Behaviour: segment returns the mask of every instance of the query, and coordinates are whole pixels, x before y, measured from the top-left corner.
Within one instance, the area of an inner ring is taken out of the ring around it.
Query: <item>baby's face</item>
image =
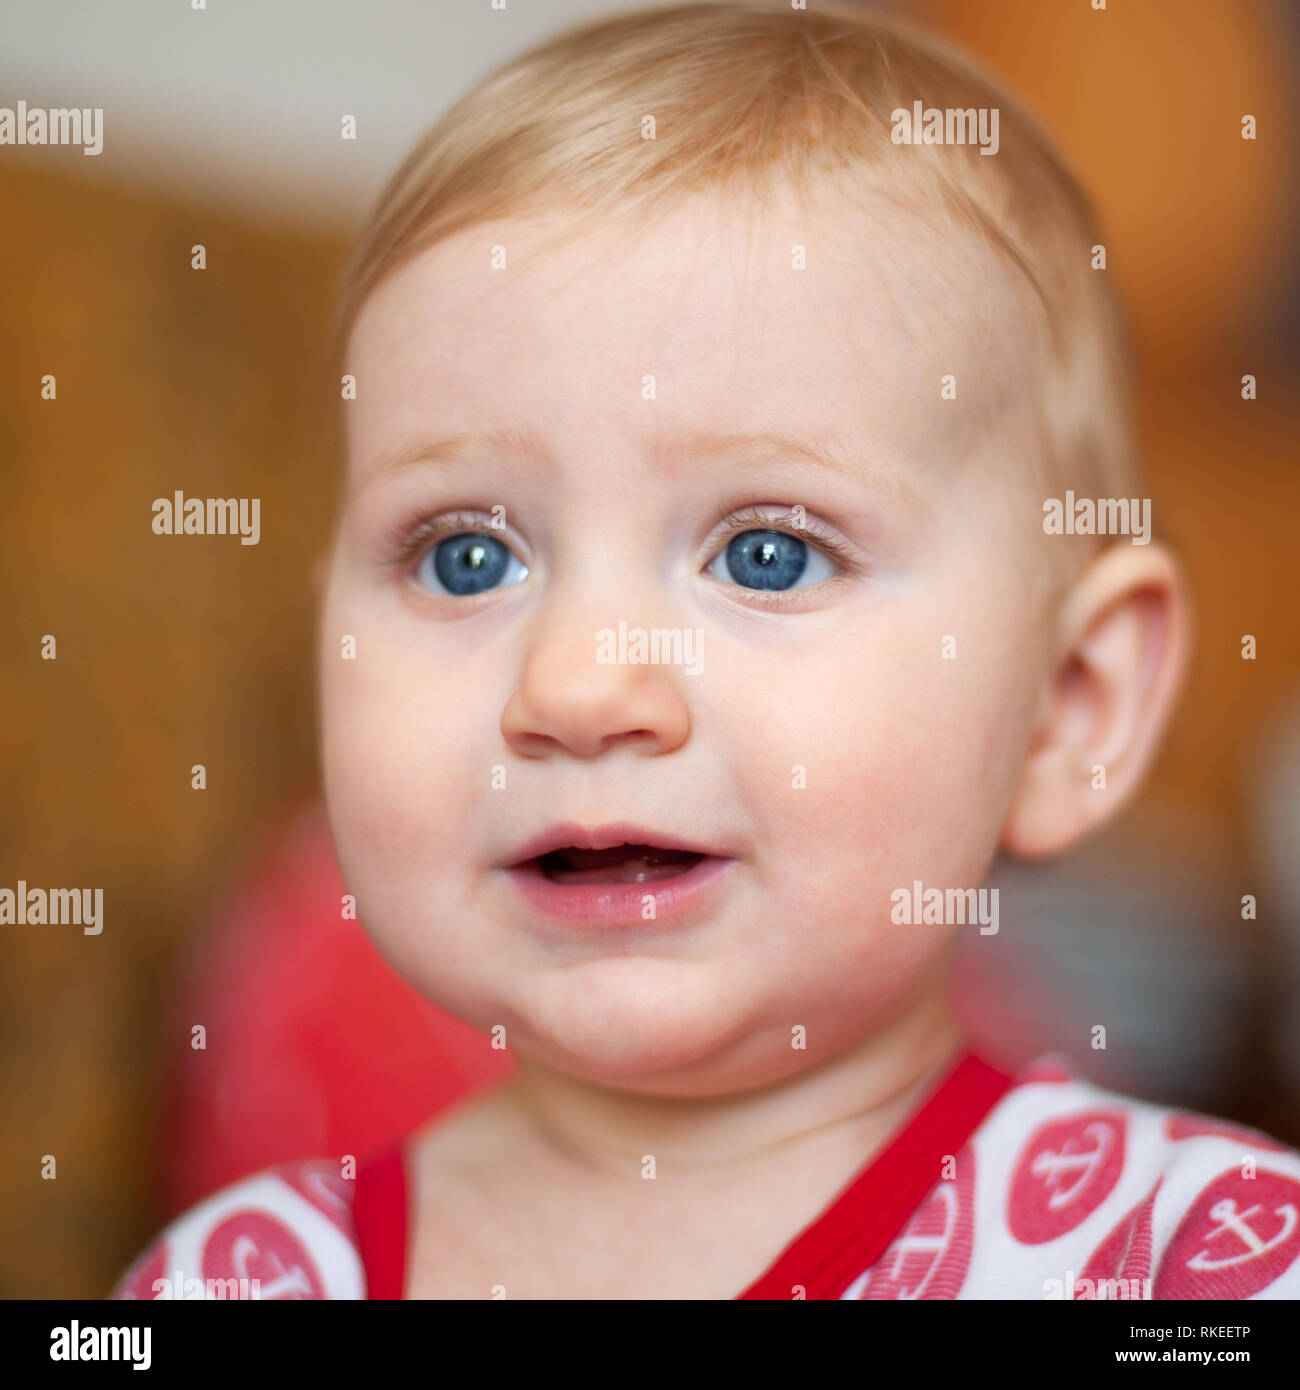
[[[330,817],[347,887],[379,949],[430,999],[485,1030],[504,1024],[509,1046],[581,1077],[663,1095],[711,1094],[773,1081],[838,1053],[937,997],[953,927],[892,922],[895,889],[979,887],[1025,759],[1046,662],[1043,626],[1029,618],[1032,576],[1023,559],[1042,504],[1012,483],[1030,385],[1025,365],[993,358],[1010,341],[1009,290],[997,263],[893,209],[870,222],[844,203],[815,218],[778,202],[748,225],[725,200],[705,196],[639,237],[577,224],[533,260],[543,224],[511,222],[471,228],[394,272],[364,305],[347,358],[358,396],[346,405],[350,489],[329,574],[321,634],[323,758]],[[532,858],[539,848],[622,823],[652,843],[709,852],[695,867]],[[657,661],[637,660],[636,630],[668,632]],[[419,451],[458,436],[456,450]]]

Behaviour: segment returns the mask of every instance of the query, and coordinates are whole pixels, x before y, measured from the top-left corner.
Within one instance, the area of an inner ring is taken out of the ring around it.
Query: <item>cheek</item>
[[[471,1003],[455,991],[463,982],[449,962],[459,958],[458,933],[471,918],[468,867],[483,848],[476,810],[487,796],[490,745],[471,724],[462,683],[442,681],[418,653],[386,647],[373,629],[343,627],[357,636],[357,660],[339,661],[337,640],[325,637],[321,693],[322,762],[325,795],[336,854],[348,892],[356,895],[359,915],[373,943],[396,970],[430,998],[464,1017]],[[486,755],[477,761],[467,750],[481,744]]]
[[[490,784],[491,749],[474,720],[482,721],[483,700],[472,698],[472,680],[448,678],[435,652],[390,637],[376,624],[334,618],[328,605],[322,639],[321,708],[322,760],[325,791],[340,857],[366,874],[417,875],[430,866],[463,856],[467,812]],[[342,659],[339,642],[345,632],[356,636],[356,658]]]
[[[970,623],[958,638],[957,660],[943,658],[943,629],[930,617],[917,614],[914,621],[816,651],[791,666],[798,671],[797,691],[783,691],[752,724],[750,766],[762,769],[768,789],[750,781],[745,798],[759,820],[759,869],[771,886],[819,915],[888,924],[891,892],[918,879],[941,887],[978,887],[987,870],[1017,770],[1012,726],[1023,719],[1020,694],[1009,674],[1019,668],[1013,654],[1003,651],[981,662],[974,653],[993,650],[993,635],[978,634]]]

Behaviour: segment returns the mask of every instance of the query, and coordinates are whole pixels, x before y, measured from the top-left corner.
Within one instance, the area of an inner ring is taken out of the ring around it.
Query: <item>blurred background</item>
[[[366,1152],[511,1069],[511,1060],[413,993],[339,914],[340,885],[317,803],[311,569],[327,540],[340,452],[326,329],[344,257],[369,203],[425,126],[500,61],[573,21],[631,9],[618,0],[389,0],[302,3],[12,0],[0,46],[0,105],[103,107],[104,149],[0,145],[0,276],[7,329],[0,337],[0,887],[102,885],[105,929],[0,925],[0,1297],[101,1297],[163,1222],[206,1193],[271,1162],[308,1155]],[[1260,0],[1077,0],[903,0],[889,7],[968,48],[1035,108],[1095,197],[1139,343],[1141,420],[1156,526],[1183,551],[1194,589],[1199,635],[1188,691],[1144,795],[1114,830],[1050,868],[1000,867],[1001,933],[965,937],[953,989],[975,1039],[1003,1066],[1055,1051],[1102,1085],[1244,1121],[1300,1145],[1300,468],[1299,7]],[[150,505],[180,488],[186,495],[261,498],[261,543],[153,536]],[[1108,1028],[1106,1051],[1090,1047],[1094,1024]],[[1256,116],[1258,139],[1241,140],[1244,114]],[[339,138],[343,116],[356,117],[356,141]],[[1241,660],[1243,635],[1257,638],[1257,659]],[[45,635],[57,637],[57,660],[40,659]],[[190,269],[194,245],[206,247],[207,270]]]

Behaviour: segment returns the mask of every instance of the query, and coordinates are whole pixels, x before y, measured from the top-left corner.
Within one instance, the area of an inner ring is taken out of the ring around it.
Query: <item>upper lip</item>
[[[569,848],[596,850],[613,848],[626,844],[659,848],[703,855],[729,857],[722,851],[683,836],[630,823],[619,822],[591,827],[585,827],[576,823],[561,823],[549,827],[518,847],[506,861],[507,866],[513,867],[556,850]]]

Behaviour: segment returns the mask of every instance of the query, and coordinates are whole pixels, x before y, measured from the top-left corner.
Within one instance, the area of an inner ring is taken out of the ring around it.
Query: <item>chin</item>
[[[565,995],[558,998],[553,990],[538,992],[526,1014],[528,1037],[520,1049],[551,1066],[591,1082],[632,1087],[652,1093],[682,1094],[678,1083],[699,1084],[700,1073],[714,1069],[734,1042],[749,1032],[734,995],[719,1000],[715,991],[699,991],[684,986],[677,963],[678,981],[643,982],[639,988],[617,987],[613,980],[567,979]]]

